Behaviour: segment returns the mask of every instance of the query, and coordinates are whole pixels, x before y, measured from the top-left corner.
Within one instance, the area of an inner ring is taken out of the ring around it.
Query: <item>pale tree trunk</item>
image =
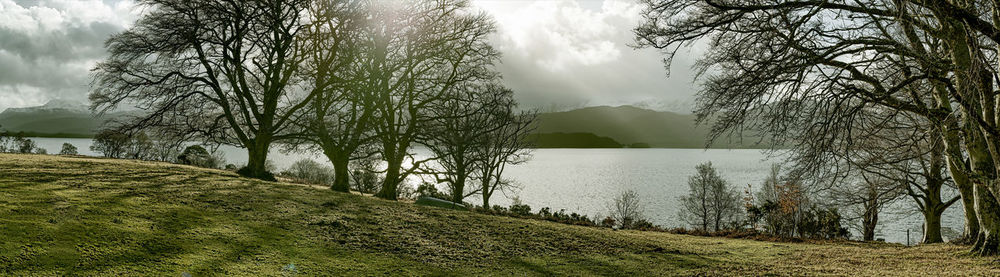
[[[960,195],[963,207],[963,211],[965,222],[962,241],[967,241],[971,242],[975,239],[979,232],[979,222],[976,207],[973,185],[967,174],[968,168],[964,161],[960,147],[959,128],[955,118],[948,118],[941,126],[943,132],[947,164],[950,175],[954,181]]]
[[[870,241],[874,240],[875,232],[878,221],[878,209],[874,206],[878,203],[869,203],[868,207],[865,207],[865,212],[863,216],[862,229],[862,235],[864,241]],[[879,201],[877,199],[869,201],[875,202]]]

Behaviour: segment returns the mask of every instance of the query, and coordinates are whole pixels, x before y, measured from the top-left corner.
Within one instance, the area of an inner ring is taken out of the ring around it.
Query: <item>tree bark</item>
[[[878,222],[878,212],[876,208],[872,207],[866,207],[866,211],[864,215],[862,225],[863,229],[862,233],[864,241],[870,241],[874,240],[875,232],[876,227]]]
[[[923,213],[925,219],[923,237],[921,243],[925,244],[932,243],[939,243],[944,241],[941,234],[941,214],[943,211],[943,209],[927,209]]]
[[[334,171],[334,180],[331,189],[335,191],[342,192],[350,192],[349,173],[349,167],[348,169],[349,159],[341,156],[333,157],[328,155],[333,165]]]
[[[398,196],[398,187],[401,181],[400,178],[401,160],[392,159],[394,160],[387,161],[387,171],[381,189],[376,195],[376,197],[389,200],[397,200]]]
[[[974,246],[973,251],[983,255],[994,255],[998,253],[998,246],[1000,246],[1000,218],[996,215],[1000,215],[1000,208],[994,195],[983,185],[975,185],[976,205],[976,209],[978,213],[980,225],[980,231]]]
[[[248,153],[248,162],[247,166],[239,170],[238,172],[241,176],[269,181],[276,181],[273,175],[267,171],[267,158],[271,141],[264,139],[258,137],[258,138],[251,142],[247,149]]]
[[[492,189],[491,191],[492,185],[489,183],[491,182],[491,178],[484,176],[481,181],[482,183],[481,193],[482,197],[483,208],[486,209],[490,209],[490,199],[492,195]]]
[[[459,173],[453,182],[452,191],[452,197],[451,201],[455,203],[463,203],[464,195],[464,189],[465,183],[467,178],[465,173]]]

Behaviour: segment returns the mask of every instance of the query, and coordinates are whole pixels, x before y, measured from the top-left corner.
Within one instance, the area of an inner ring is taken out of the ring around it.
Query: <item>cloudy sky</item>
[[[638,21],[641,7],[633,0],[560,0],[521,1],[515,0],[473,0],[474,7],[492,14],[500,30],[493,40],[504,56],[500,67],[505,82],[525,105],[545,109],[565,109],[585,106],[634,104],[663,110],[688,111],[693,100],[694,85],[688,69],[696,53],[676,57],[669,79],[661,62],[661,54],[649,49],[635,50],[627,45],[632,40],[631,29]],[[0,109],[40,105],[52,99],[86,100],[90,82],[90,68],[105,56],[103,42],[110,34],[124,30],[139,16],[140,10],[134,8],[132,0],[0,0]]]

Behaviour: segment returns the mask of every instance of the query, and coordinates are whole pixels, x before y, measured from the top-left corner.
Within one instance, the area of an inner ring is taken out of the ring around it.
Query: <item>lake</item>
[[[521,189],[507,194],[497,193],[492,203],[508,207],[515,197],[532,207],[533,211],[546,207],[595,216],[608,215],[607,203],[620,192],[630,189],[638,192],[645,209],[644,215],[654,223],[666,227],[682,227],[677,217],[680,197],[688,192],[688,176],[695,174],[695,165],[710,161],[728,182],[742,192],[748,183],[758,189],[777,159],[769,160],[767,155],[758,150],[686,149],[539,149],[534,151],[532,160],[522,165],[509,166],[505,175],[519,184]],[[907,229],[911,232],[911,242],[920,241],[922,220],[911,199],[907,198],[893,203],[881,216],[878,236],[892,242],[905,243]],[[59,152],[64,141],[74,144],[82,155],[98,155],[89,149],[92,143],[91,139],[33,138],[39,146],[54,154]],[[947,209],[942,219],[946,234],[960,233],[964,226],[961,201]],[[279,170],[286,168],[299,159],[308,158],[327,163],[324,156],[293,153],[285,154],[275,150],[270,156]],[[222,150],[228,164],[245,164],[247,159],[245,150],[223,145]],[[481,203],[477,196],[467,199],[473,203]],[[852,229],[853,237],[859,237],[858,233]]]

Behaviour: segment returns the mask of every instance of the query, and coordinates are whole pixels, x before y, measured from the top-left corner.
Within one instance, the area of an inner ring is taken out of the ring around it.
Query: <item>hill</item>
[[[652,147],[665,148],[704,148],[709,134],[709,126],[696,126],[694,115],[649,110],[631,106],[612,107],[608,106],[596,106],[561,112],[545,113],[539,113],[537,133],[555,133],[559,132],[570,133],[583,132],[611,138],[620,143],[625,144],[645,143]],[[751,148],[758,147],[748,141],[747,143],[731,142],[726,139],[720,139],[711,148]]]
[[[0,257],[0,275],[87,275],[228,276],[325,275],[358,276],[381,275],[482,275],[525,276],[574,275],[654,276],[697,275],[863,275],[867,276],[968,275],[1000,275],[1000,270],[993,260],[964,254],[967,247],[948,245],[909,247],[880,243],[777,243],[574,226],[542,221],[492,216],[381,200],[359,195],[337,193],[323,188],[242,179],[229,172],[150,162],[48,156],[0,154]]]
[[[70,101],[58,100],[53,100],[41,106],[21,108],[9,108],[0,113],[0,128],[7,131],[28,133],[32,136],[61,137],[90,137],[103,125],[105,121],[126,115],[126,113],[116,113],[94,117],[85,104]]]
[[[534,146],[538,148],[623,148],[622,144],[610,138],[595,135],[591,133],[560,133],[538,133],[527,136],[527,140],[533,141]]]

